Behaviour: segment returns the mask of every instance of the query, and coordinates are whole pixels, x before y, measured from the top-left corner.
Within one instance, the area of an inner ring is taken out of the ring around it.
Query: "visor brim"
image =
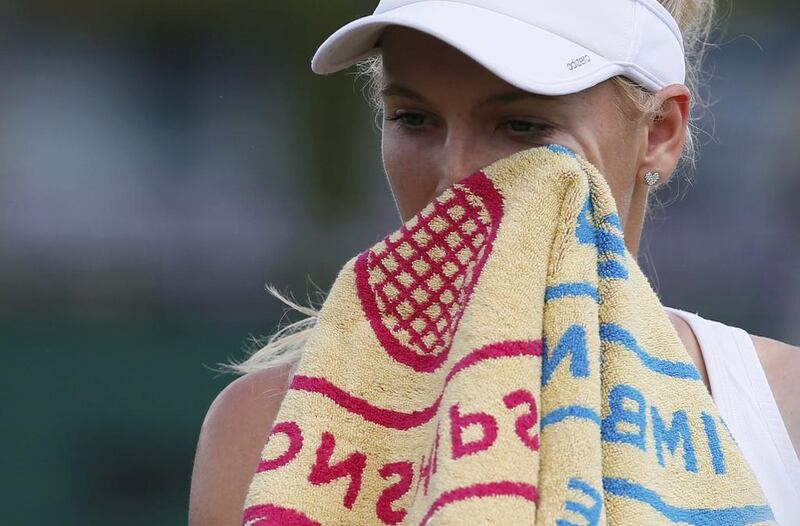
[[[616,75],[626,73],[625,65],[610,61],[572,40],[539,27],[487,9],[468,4],[444,1],[429,0],[405,5],[387,12],[354,20],[333,33],[319,48],[312,59],[311,66],[314,73],[325,74],[337,72],[381,51],[377,44],[384,29],[390,25],[399,25],[415,29],[431,35],[456,48],[505,81],[523,90],[544,95],[561,95],[581,91]]]

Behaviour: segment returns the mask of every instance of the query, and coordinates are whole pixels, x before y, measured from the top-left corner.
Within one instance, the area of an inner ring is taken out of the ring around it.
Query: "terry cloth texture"
[[[247,494],[243,520],[244,525],[371,525],[394,524],[479,525],[715,525],[774,524],[773,515],[756,480],[728,430],[658,298],[626,247],[612,192],[599,171],[585,159],[561,145],[529,149],[500,160],[453,185],[398,230],[346,263],[333,285],[278,414]]]

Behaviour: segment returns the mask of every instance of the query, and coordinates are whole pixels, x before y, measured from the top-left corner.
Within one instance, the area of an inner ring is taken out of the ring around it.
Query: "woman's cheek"
[[[548,144],[559,144],[567,147],[574,151],[580,155],[585,157],[584,149],[579,141],[573,136],[568,133],[564,133],[563,130],[552,134],[546,138],[545,142]]]
[[[435,194],[436,184],[435,171],[426,161],[425,157],[416,154],[412,151],[393,148],[385,148],[383,157],[386,174],[397,206],[404,221],[410,219],[432,200]]]

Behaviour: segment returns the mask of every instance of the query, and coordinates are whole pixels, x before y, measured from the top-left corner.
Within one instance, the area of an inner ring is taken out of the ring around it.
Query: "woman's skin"
[[[382,142],[384,166],[402,221],[410,219],[449,186],[477,170],[518,151],[551,143],[560,143],[583,155],[601,171],[611,188],[623,226],[626,246],[636,256],[642,231],[648,188],[642,177],[648,170],[659,171],[662,185],[673,175],[686,137],[690,95],[685,85],[673,84],[657,93],[663,112],[655,122],[623,114],[624,100],[610,80],[578,93],[554,97],[532,95],[510,85],[457,50],[429,35],[395,25],[386,30],[382,41],[385,84],[383,97],[385,118]],[[190,526],[239,525],[247,488],[288,384],[288,366],[244,375],[225,388],[210,407],[200,434],[193,473],[190,503]],[[755,346],[796,450],[800,450],[800,381],[800,349],[772,339],[751,335]],[[708,379],[698,343],[688,323],[667,312],[708,388]],[[486,98],[506,94],[501,100],[486,104]]]

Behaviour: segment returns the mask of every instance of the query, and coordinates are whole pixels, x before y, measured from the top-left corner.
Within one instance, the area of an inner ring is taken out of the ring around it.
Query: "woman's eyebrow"
[[[380,93],[382,97],[395,96],[400,96],[419,101],[424,103],[428,103],[428,101],[424,96],[405,86],[397,83],[389,83],[381,89]]]
[[[520,101],[531,100],[541,102],[556,102],[559,97],[548,96],[520,90],[511,91],[493,94],[484,99],[483,104],[490,105],[509,103]],[[404,85],[397,83],[389,83],[379,91],[382,97],[396,96],[400,96],[426,103],[430,102],[421,94]]]
[[[488,105],[495,104],[510,103],[520,101],[531,100],[539,102],[556,102],[558,97],[549,96],[518,90],[510,91],[491,95],[484,100],[484,104]]]

